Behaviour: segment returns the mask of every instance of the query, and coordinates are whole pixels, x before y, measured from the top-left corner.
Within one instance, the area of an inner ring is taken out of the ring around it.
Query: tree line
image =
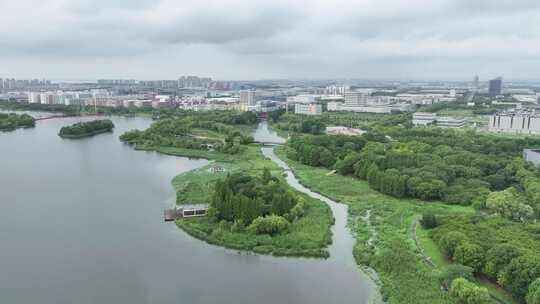
[[[520,158],[522,148],[540,146],[540,138],[506,138],[463,131],[420,128],[411,129],[395,127],[381,130],[376,129],[359,136],[343,136],[317,135],[295,136],[288,142],[287,157],[307,165],[326,167],[344,175],[353,175],[368,182],[371,187],[383,193],[397,197],[410,197],[425,200],[441,200],[451,204],[473,205],[480,209],[486,209],[510,218],[521,221],[529,220],[540,207],[540,184],[538,168]]]
[[[35,126],[35,119],[31,116],[27,114],[5,113],[0,113],[0,131],[9,131],[14,130],[18,128],[27,128]]]

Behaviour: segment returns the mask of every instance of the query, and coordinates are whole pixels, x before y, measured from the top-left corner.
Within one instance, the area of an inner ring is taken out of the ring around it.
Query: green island
[[[326,248],[332,241],[330,227],[333,222],[331,211],[325,203],[296,191],[286,183],[282,175],[282,170],[270,160],[264,158],[261,151],[261,145],[255,144],[251,135],[258,120],[254,113],[218,112],[187,112],[163,117],[155,122],[147,129],[143,131],[135,130],[129,131],[120,136],[121,140],[137,149],[156,151],[172,155],[203,158],[214,160],[207,166],[176,176],[172,182],[177,194],[177,205],[210,204],[206,217],[185,217],[176,220],[176,225],[194,237],[209,243],[229,248],[279,256],[296,256],[326,258],[329,254]]]
[[[86,122],[82,122],[76,123],[70,126],[66,126],[62,127],[58,135],[63,138],[69,138],[73,139],[86,137],[93,136],[99,134],[108,132],[112,132],[114,125],[112,121],[108,119],[103,120],[95,120]]]
[[[286,146],[274,149],[281,159],[288,163],[298,177],[307,187],[332,199],[349,205],[350,225],[357,238],[354,255],[359,265],[368,266],[376,270],[381,282],[381,291],[387,303],[520,303],[539,298],[540,259],[537,254],[540,249],[539,226],[537,222],[540,206],[540,182],[538,168],[520,158],[522,149],[540,147],[540,139],[536,137],[504,137],[479,133],[469,130],[448,130],[437,128],[412,128],[406,115],[382,115],[362,123],[363,128],[370,131],[361,136],[322,135],[318,132],[299,132],[289,140]],[[344,118],[335,113],[317,118],[289,118],[287,114],[273,119],[273,126],[280,127],[308,120],[330,125],[342,124]]]
[[[33,117],[27,114],[5,113],[0,113],[0,131],[12,131],[19,128],[28,128],[35,127],[35,121]]]

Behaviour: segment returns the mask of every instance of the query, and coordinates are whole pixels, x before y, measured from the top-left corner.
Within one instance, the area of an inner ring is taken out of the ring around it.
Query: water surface
[[[151,152],[136,151],[118,141],[118,136],[126,130],[146,127],[152,122],[148,119],[115,117],[115,132],[78,140],[61,139],[56,135],[61,127],[79,121],[79,119],[59,119],[38,122],[36,128],[19,130],[0,134],[0,303],[130,303],[223,303],[237,304],[310,303],[367,303],[373,285],[337,252],[336,256],[328,260],[278,258],[242,253],[209,245],[190,237],[170,223],[163,223],[162,210],[173,204],[175,194],[170,182],[175,175],[205,165],[208,161],[166,156]],[[337,237],[335,247],[339,247],[341,237]]]

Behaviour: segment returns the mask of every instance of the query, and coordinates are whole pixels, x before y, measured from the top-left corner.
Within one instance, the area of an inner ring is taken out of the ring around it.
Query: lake
[[[206,165],[208,161],[162,155],[152,152],[136,151],[120,142],[117,137],[126,130],[149,127],[151,119],[113,117],[115,132],[77,140],[62,139],[57,136],[60,127],[80,121],[78,119],[56,119],[37,122],[35,129],[23,129],[0,134],[0,303],[222,303],[238,304],[303,303],[367,303],[374,289],[370,280],[358,270],[348,253],[336,251],[340,254],[327,260],[281,258],[243,253],[210,245],[192,238],[170,223],[163,222],[163,210],[174,204],[175,194],[170,182],[175,175]],[[335,233],[343,233],[341,228]]]

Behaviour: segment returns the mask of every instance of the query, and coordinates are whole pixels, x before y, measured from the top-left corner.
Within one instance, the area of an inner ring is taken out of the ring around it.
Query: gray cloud
[[[389,78],[396,74],[432,77],[462,73],[468,77],[477,68],[495,75],[520,72],[523,78],[536,77],[540,52],[540,2],[523,0],[474,0],[390,0],[348,1],[300,0],[293,2],[278,0],[219,0],[200,1],[148,0],[51,0],[45,3],[34,0],[20,0],[16,2],[0,2],[3,17],[0,21],[0,64],[19,74],[30,74],[25,63],[30,60],[42,69],[52,70],[51,74],[73,75],[71,69],[87,68],[87,61],[108,62],[102,68],[104,74],[114,74],[129,61],[131,77],[146,78],[149,66],[170,67],[159,71],[165,78],[184,72],[209,74],[219,78],[260,78],[280,76],[303,77],[353,77],[359,74],[385,75]],[[516,60],[517,69],[511,68],[511,60]],[[414,66],[429,69],[424,72]]]

